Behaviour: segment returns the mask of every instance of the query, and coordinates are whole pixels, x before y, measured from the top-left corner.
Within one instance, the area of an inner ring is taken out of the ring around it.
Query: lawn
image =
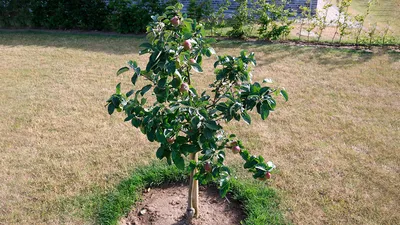
[[[295,224],[400,224],[400,178],[400,54],[377,49],[372,53],[344,50],[281,45],[277,44],[268,45],[241,42],[223,41],[214,46],[219,54],[237,54],[242,48],[256,52],[258,64],[254,72],[255,80],[261,81],[265,78],[272,78],[276,85],[285,87],[291,96],[289,102],[278,101],[278,109],[264,122],[254,114],[254,126],[247,126],[242,123],[234,123],[227,126],[228,130],[235,131],[253,152],[273,161],[278,167],[270,184],[281,196],[281,209],[285,216]],[[53,33],[0,32],[0,96],[0,224],[81,224],[93,222],[89,206],[80,204],[80,199],[106,192],[128,177],[130,172],[139,165],[148,164],[155,156],[156,145],[148,143],[146,137],[123,121],[123,115],[109,116],[104,106],[116,83],[122,80],[129,82],[129,77],[116,77],[114,73],[130,59],[137,59],[143,66],[147,56],[138,56],[138,46],[143,39],[139,37],[125,36],[86,35]],[[206,89],[208,83],[212,80],[213,60],[204,61],[204,73],[195,75],[200,88]],[[245,178],[250,175],[238,167],[239,157],[234,155],[229,162],[238,172],[238,176]]]
[[[392,35],[399,36],[400,34],[400,25],[398,21],[400,21],[400,0],[380,0],[371,8],[371,12],[366,21],[366,25],[370,24],[377,23],[379,27],[381,32],[382,32],[387,24],[390,24],[391,30],[395,33]],[[351,15],[355,15],[365,13],[367,6],[369,0],[353,0],[350,10]]]

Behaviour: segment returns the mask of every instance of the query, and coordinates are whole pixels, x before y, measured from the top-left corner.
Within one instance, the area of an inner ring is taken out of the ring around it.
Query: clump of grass
[[[262,182],[252,182],[241,180],[232,180],[232,190],[234,198],[243,204],[243,207],[246,214],[246,218],[242,222],[243,224],[252,225],[256,225],[273,224],[277,225],[282,224],[287,224],[279,208],[279,198],[276,192],[271,188],[267,186]]]

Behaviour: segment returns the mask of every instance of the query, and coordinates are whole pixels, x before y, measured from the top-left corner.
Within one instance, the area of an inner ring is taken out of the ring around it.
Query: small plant
[[[227,8],[231,5],[231,1],[229,0],[225,0],[225,2],[217,6],[218,10],[211,13],[210,16],[206,17],[206,25],[210,28],[211,32],[211,35],[216,35],[214,34],[220,35],[217,30],[218,27],[224,27],[225,23],[225,12],[229,9]]]
[[[303,32],[303,27],[308,20],[309,16],[311,16],[311,10],[308,6],[310,2],[310,0],[307,0],[305,5],[301,5],[299,8],[301,12],[300,17],[300,21],[299,36],[299,40],[301,40],[302,30]]]
[[[213,11],[211,4],[211,0],[205,0],[199,1],[191,0],[189,1],[188,10],[188,15],[189,17],[197,20],[197,21],[201,21],[204,17],[206,17],[212,13]]]
[[[390,24],[388,21],[383,31],[382,32],[382,45],[388,44],[393,42],[393,41],[390,35],[388,34],[393,33],[390,29]]]
[[[294,16],[294,13],[287,9],[285,9],[287,2],[286,0],[282,0],[279,5],[273,0],[269,3],[265,0],[257,0],[258,14],[260,26],[259,30],[258,30],[260,38],[268,40],[276,40],[283,37],[287,36],[290,32],[293,27],[290,25],[295,21],[287,19],[292,16]]]
[[[312,18],[308,24],[307,29],[306,27],[307,35],[307,40],[309,43],[310,39],[310,36],[312,31],[316,28],[317,24],[315,20]]]
[[[370,11],[372,7],[375,3],[377,1],[373,0],[369,0],[368,3],[366,12],[364,14],[360,14],[355,16],[354,19],[357,25],[356,34],[356,45],[358,46],[360,40],[362,29],[363,31],[365,20],[370,13]]]
[[[232,30],[228,31],[228,36],[240,38],[247,37],[248,33],[244,27],[248,24],[249,18],[248,0],[237,0],[238,4],[239,2],[239,6],[237,9],[236,13],[233,18],[232,23]]]
[[[332,39],[332,42],[334,42],[336,35],[339,34],[339,43],[341,43],[342,38],[349,33],[347,30],[348,27],[350,22],[350,15],[348,12],[348,10],[351,4],[352,0],[341,0],[339,3],[338,10],[338,14],[339,12],[336,22],[336,27],[335,32]]]
[[[368,29],[367,34],[369,42],[369,46],[371,47],[373,43],[374,39],[377,29],[377,24],[375,23]]]
[[[325,5],[319,13],[316,13],[315,17],[316,23],[316,27],[318,28],[317,41],[319,42],[322,36],[323,31],[324,31],[329,24],[328,20],[327,22],[328,11],[331,6],[332,8],[332,5],[330,1],[329,3]]]
[[[310,41],[310,36],[311,32],[315,29],[316,25],[317,25],[315,19],[312,14],[311,9],[307,7],[304,8],[304,13],[306,18],[307,28],[306,26],[307,36],[307,41]],[[309,1],[307,1],[308,3],[306,4],[309,4]]]
[[[205,183],[212,181],[218,181],[220,192],[223,197],[230,188],[230,170],[224,162],[230,151],[241,156],[244,161],[244,168],[249,170],[255,179],[261,179],[270,178],[270,173],[275,167],[272,162],[266,162],[262,156],[251,155],[242,142],[233,134],[226,134],[222,125],[236,119],[251,124],[251,118],[249,111],[256,110],[263,120],[267,118],[277,105],[273,95],[281,95],[288,101],[288,95],[284,89],[276,89],[252,82],[251,66],[257,65],[253,53],[247,53],[243,50],[238,57],[228,56],[219,56],[214,64],[215,70],[215,80],[210,85],[212,95],[198,92],[193,81],[192,77],[202,72],[203,57],[209,57],[216,53],[210,45],[212,41],[204,38],[204,32],[203,25],[183,16],[180,11],[183,6],[179,3],[173,7],[167,7],[164,15],[152,17],[153,21],[147,27],[148,41],[140,45],[142,49],[139,54],[150,54],[149,61],[143,70],[135,61],[129,61],[128,66],[118,70],[117,75],[132,71],[131,82],[134,88],[126,93],[122,92],[121,82],[116,87],[116,92],[108,99],[107,104],[108,113],[112,114],[115,110],[126,114],[125,121],[140,129],[150,142],[157,141],[160,145],[156,153],[157,158],[166,159],[169,164],[174,164],[180,169],[188,169],[190,173],[187,214],[188,220],[199,214],[198,205],[198,182]],[[138,79],[144,79],[147,84],[142,87],[136,87]],[[150,91],[155,98],[146,98]],[[184,158],[188,158],[189,163],[185,163]]]

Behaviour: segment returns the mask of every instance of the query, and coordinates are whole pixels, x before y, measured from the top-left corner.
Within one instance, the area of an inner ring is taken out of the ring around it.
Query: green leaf
[[[121,83],[118,83],[116,87],[116,94],[119,94],[120,96],[121,92]]]
[[[158,128],[155,133],[156,134],[156,138],[158,142],[163,143],[167,142],[166,141],[166,136],[165,138],[163,130],[162,128]]]
[[[148,43],[143,43],[138,47],[148,49],[153,47],[152,44]]]
[[[244,166],[245,169],[249,169],[254,167],[257,163],[257,161],[255,160],[251,160],[251,159],[245,163]]]
[[[198,123],[199,125],[200,121],[199,117],[196,116],[191,119],[191,124],[194,129],[197,129],[198,127]]]
[[[260,109],[261,113],[259,114],[261,114],[261,118],[264,120],[269,116],[269,112],[271,108],[270,108],[268,104],[263,104],[265,103],[261,104],[261,108]]]
[[[216,54],[216,51],[211,47],[209,47],[208,50],[209,50],[211,54]]]
[[[197,152],[199,149],[199,147],[197,145],[183,144],[180,148],[182,152],[193,153]]]
[[[113,112],[114,112],[115,108],[113,104],[110,103],[108,106],[108,112],[110,116]]]
[[[141,89],[140,93],[142,96],[151,89],[152,85],[150,84],[145,86]]]
[[[219,188],[219,192],[221,197],[225,197],[227,193],[230,188],[230,186],[229,177],[223,177],[222,179],[221,177]]]
[[[158,81],[157,86],[160,88],[164,88],[166,84],[167,80],[167,78],[162,78]]]
[[[117,72],[117,76],[118,76],[123,73],[129,71],[129,68],[127,67],[124,67],[120,68]]]
[[[187,40],[191,38],[192,38],[192,33],[190,32],[185,32],[184,35],[184,39]]]
[[[251,123],[251,118],[247,112],[245,111],[243,111],[241,115],[242,115],[243,120],[250,125]]]
[[[256,165],[255,168],[255,169],[260,170],[266,172],[267,171],[265,167],[265,164],[264,163],[260,163]]]
[[[240,156],[241,155],[243,160],[248,161],[250,158],[250,154],[247,150],[243,150],[240,152]]]
[[[204,134],[204,136],[208,139],[212,139],[214,134],[213,130],[212,130],[208,128],[207,128],[203,130]]]
[[[130,61],[132,60],[128,61],[128,65],[133,69],[135,70],[139,67],[138,66],[136,61]]]
[[[121,102],[119,98],[115,96],[112,98],[112,103],[116,109],[117,108],[119,107]]]
[[[173,151],[172,154],[172,159],[174,163],[178,169],[184,170],[185,167],[184,160],[181,155],[182,154],[175,152],[177,151]]]
[[[206,122],[205,121],[205,126],[210,129],[213,130],[219,130],[220,128],[220,126],[215,122],[217,121],[213,121],[211,120]]]
[[[180,87],[181,84],[181,80],[178,78],[174,78],[170,83],[172,87],[176,88]]]
[[[199,73],[203,72],[203,71],[201,67],[198,63],[195,63],[191,64],[192,69]]]
[[[288,95],[288,94],[283,88],[280,92],[280,93],[284,98],[287,102],[289,98]]]
[[[138,73],[134,73],[134,74],[131,79],[132,84],[135,85],[136,85],[137,80],[139,76],[139,74]]]
[[[160,146],[157,151],[156,153],[156,157],[161,160],[162,158],[163,160],[164,154],[164,147],[162,146]]]
[[[126,93],[126,97],[130,97],[134,92],[134,90],[130,90],[130,91]]]
[[[147,130],[147,137],[150,142],[153,142],[155,139],[155,130]]]
[[[134,127],[138,128],[141,124],[141,120],[137,118],[133,117],[135,118],[132,118],[131,123]]]

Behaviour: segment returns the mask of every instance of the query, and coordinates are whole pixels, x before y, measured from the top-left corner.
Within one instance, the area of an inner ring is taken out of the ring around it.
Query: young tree
[[[321,11],[316,14],[315,16],[316,22],[316,26],[318,29],[318,34],[317,41],[319,42],[322,36],[322,34],[323,32],[330,23],[330,22],[327,21],[328,11],[332,5],[330,1],[329,3],[325,4]]]
[[[221,34],[217,32],[217,28],[219,27],[223,27],[225,23],[225,12],[229,9],[227,8],[231,5],[231,1],[229,0],[225,0],[224,2],[217,6],[218,10],[217,11],[213,11],[207,18],[206,16],[206,26],[207,24],[211,31],[211,35],[215,35],[215,34],[219,35]]]
[[[268,40],[276,40],[289,34],[292,28],[291,24],[293,23],[293,20],[287,19],[295,14],[288,9],[284,9],[287,4],[287,0],[281,0],[278,5],[275,0],[271,0],[271,3],[269,3],[265,0],[257,0],[257,6],[259,10],[257,12],[259,20],[260,27],[258,30],[260,38]]]
[[[307,0],[305,5],[301,5],[299,8],[301,12],[300,15],[300,21],[299,36],[299,40],[301,40],[301,38],[303,27],[307,21],[310,22],[309,19],[309,14],[311,17],[311,10],[308,6],[310,2],[310,0]]]
[[[166,158],[168,164],[174,164],[181,169],[189,169],[190,173],[187,214],[188,220],[198,215],[198,182],[205,183],[212,181],[218,181],[220,192],[223,197],[229,189],[230,170],[224,162],[227,156],[226,149],[241,156],[244,161],[244,168],[252,172],[254,178],[263,180],[271,177],[270,173],[275,167],[272,162],[265,162],[263,157],[251,155],[240,140],[233,134],[227,134],[223,128],[224,124],[233,120],[242,120],[248,124],[252,123],[249,111],[255,109],[262,119],[266,119],[276,106],[276,102],[272,95],[282,95],[287,101],[288,97],[285,90],[268,87],[251,81],[251,66],[256,64],[254,53],[247,53],[243,50],[238,57],[226,56],[219,56],[214,65],[215,69],[215,81],[210,84],[212,95],[197,90],[192,78],[203,71],[202,67],[203,57],[209,57],[216,53],[210,45],[212,41],[204,38],[204,30],[202,25],[193,20],[184,17],[181,12],[182,5],[178,4],[173,7],[167,7],[164,16],[152,16],[153,20],[147,27],[147,42],[140,45],[142,49],[139,54],[150,54],[149,60],[145,68],[140,68],[135,61],[128,61],[129,67],[123,67],[118,71],[117,75],[130,71],[133,73],[131,80],[134,89],[124,93],[120,82],[116,87],[116,91],[107,101],[108,113],[112,114],[115,110],[125,112],[126,118],[133,126],[140,129],[150,142],[157,141],[160,145],[155,155],[160,159]],[[138,79],[144,79],[148,84],[142,87],[136,87]],[[155,98],[145,97],[150,91]],[[189,163],[184,163],[187,156]],[[147,102],[154,98],[154,102]]]
[[[375,23],[368,29],[367,33],[369,41],[369,46],[371,47],[373,43],[374,38],[377,30],[377,23]]]
[[[339,34],[339,43],[340,43],[343,37],[349,33],[347,30],[350,20],[350,15],[348,12],[348,10],[351,4],[352,0],[342,0],[339,2],[338,11],[339,15],[336,21],[336,27],[334,35],[332,39],[332,43],[333,42],[337,34]]]
[[[356,45],[358,46],[360,39],[361,33],[364,27],[365,20],[370,13],[370,11],[372,7],[376,2],[375,0],[369,0],[368,3],[366,12],[363,14],[356,15],[354,19],[356,23],[357,27],[356,32]]]
[[[393,41],[389,39],[391,39],[389,35],[390,33],[394,33],[390,30],[390,22],[387,22],[386,26],[385,27],[382,32],[382,45],[389,44],[391,42]]]
[[[248,23],[249,19],[249,17],[248,0],[237,0],[238,4],[239,2],[239,6],[237,9],[232,21],[233,22],[232,29],[227,34],[232,37],[236,37],[240,38],[244,37],[248,35],[248,31],[247,33],[245,27]]]

